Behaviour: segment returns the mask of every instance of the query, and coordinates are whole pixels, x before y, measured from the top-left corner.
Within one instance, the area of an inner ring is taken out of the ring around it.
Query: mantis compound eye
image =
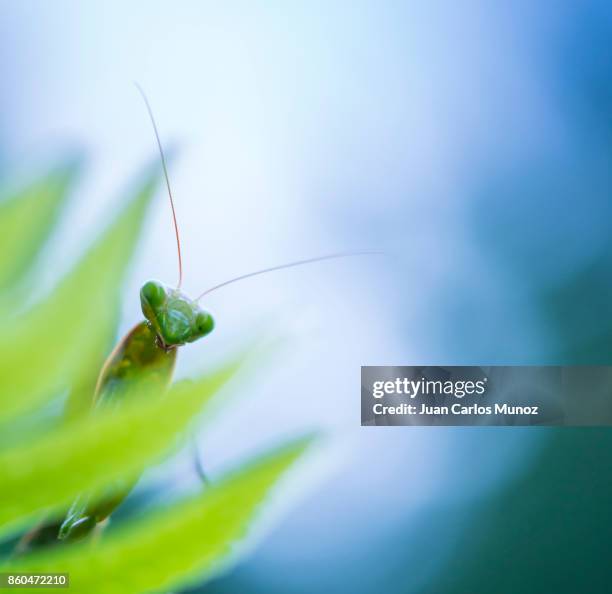
[[[208,334],[214,329],[214,320],[212,316],[207,312],[200,310],[196,315],[194,325],[194,331],[189,343],[199,339]]]
[[[159,281],[147,281],[141,289],[141,300],[144,309],[145,303],[154,309],[160,307],[167,300],[167,295],[165,287]]]

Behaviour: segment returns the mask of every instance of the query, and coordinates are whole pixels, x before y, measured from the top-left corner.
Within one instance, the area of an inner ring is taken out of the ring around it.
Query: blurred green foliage
[[[75,160],[63,164],[27,185],[13,192],[6,191],[4,198],[0,204],[0,253],[11,256],[0,258],[0,290],[5,291],[10,290],[22,280],[30,270],[43,244],[52,232],[53,224],[58,218],[67,196],[69,187],[73,184],[80,168],[80,162]]]
[[[80,260],[49,294],[23,311],[16,294],[27,294],[28,282],[65,203],[80,166],[73,162],[64,164],[0,201],[0,319],[3,330],[0,337],[0,446],[0,538],[6,542],[33,527],[42,518],[61,517],[74,498],[84,492],[100,497],[114,482],[135,479],[147,465],[159,461],[176,447],[178,437],[241,366],[243,355],[195,380],[174,385],[165,395],[133,394],[123,406],[88,415],[98,372],[117,332],[120,286],[159,181],[157,169],[146,173],[113,223],[99,237]],[[259,457],[192,497],[174,505],[155,510],[93,540],[44,548],[20,557],[9,553],[0,564],[0,571],[47,572],[70,572],[71,592],[138,592],[159,591],[201,581],[226,564],[237,540],[246,534],[257,510],[279,478],[310,443],[302,438]],[[43,408],[69,394],[63,417],[44,426],[29,423]]]

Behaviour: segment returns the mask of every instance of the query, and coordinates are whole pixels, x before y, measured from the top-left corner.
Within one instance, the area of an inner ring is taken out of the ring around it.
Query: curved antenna
[[[182,264],[181,246],[178,226],[175,208],[168,173],[165,156],[155,120],[151,107],[142,87],[137,82],[133,82],[142,97],[146,106],[153,127],[159,151],[166,184],[171,208],[177,246],[179,277],[177,288],[181,287],[183,275]]]
[[[194,466],[195,471],[201,482],[206,486],[210,486],[211,482],[207,475],[203,465],[199,450],[197,439],[196,435],[192,435],[193,460]]]
[[[214,286],[208,289],[196,298],[196,302],[206,295],[218,289],[233,283],[255,276],[283,269],[314,263],[325,260],[364,255],[379,255],[383,252],[371,251],[358,251],[354,252],[348,252],[331,254],[292,262],[264,269],[249,273],[236,277]]]

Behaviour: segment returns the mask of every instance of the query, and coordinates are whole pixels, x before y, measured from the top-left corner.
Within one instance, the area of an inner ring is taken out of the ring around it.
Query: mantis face
[[[193,342],[210,333],[214,327],[214,321],[211,315],[200,308],[198,304],[190,299],[177,289],[170,288],[157,281],[148,281],[142,287],[140,293],[143,314],[153,327],[159,339],[165,347],[172,347]]]

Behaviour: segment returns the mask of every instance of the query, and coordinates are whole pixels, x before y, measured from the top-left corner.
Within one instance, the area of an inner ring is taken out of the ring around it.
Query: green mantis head
[[[214,327],[214,321],[211,315],[200,308],[197,302],[191,300],[179,290],[168,287],[157,281],[148,281],[143,286],[140,293],[142,310],[144,315],[153,327],[157,334],[159,339],[165,347],[173,347],[193,342],[210,333]]]

